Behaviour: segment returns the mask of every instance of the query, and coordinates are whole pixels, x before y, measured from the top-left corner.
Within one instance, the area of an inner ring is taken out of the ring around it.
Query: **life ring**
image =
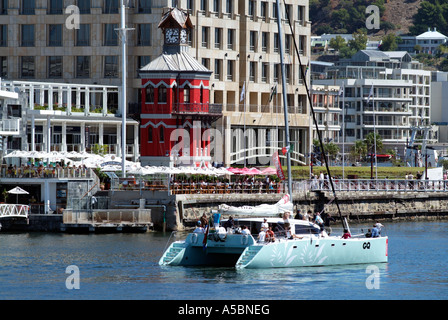
[[[241,239],[241,243],[242,245],[246,245],[248,241],[248,235],[243,235]]]

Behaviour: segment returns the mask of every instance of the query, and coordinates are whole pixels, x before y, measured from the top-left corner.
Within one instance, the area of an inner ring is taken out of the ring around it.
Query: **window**
[[[88,24],[80,24],[79,27],[80,28],[76,30],[76,46],[90,46],[90,25]]]
[[[215,28],[215,45],[214,43],[215,48],[220,49],[221,47],[222,29],[220,28]]]
[[[151,9],[152,5],[152,0],[139,0],[138,3],[138,13],[152,13]]]
[[[21,11],[20,11],[22,15],[34,15],[35,13],[35,0],[22,0],[22,4]]]
[[[256,78],[256,73],[257,63],[252,61],[251,60],[249,67],[249,81],[254,82],[255,82]]]
[[[233,13],[233,0],[226,0],[225,12],[229,14]]]
[[[279,51],[279,42],[278,33],[274,33],[274,52],[278,53]]]
[[[268,3],[264,1],[262,3],[261,1],[260,14],[260,16],[264,19],[262,20],[266,20],[267,16],[267,13]]]
[[[154,103],[154,87],[153,87],[150,85],[149,84],[146,88],[145,92],[146,98],[145,103]]]
[[[116,29],[118,28],[118,24],[105,24],[104,27],[104,46],[117,46],[118,44],[118,35]]]
[[[8,0],[0,0],[0,15],[7,15],[8,13]]]
[[[105,56],[104,59],[104,77],[107,78],[117,78],[118,76],[118,56]]]
[[[209,31],[209,27],[202,27],[202,42],[201,46],[204,48],[207,48],[208,44]]]
[[[7,57],[5,56],[1,57],[0,58],[0,77],[5,78],[7,78]]]
[[[103,13],[110,14],[115,14],[119,12],[118,0],[104,0],[104,4]]]
[[[220,80],[220,73],[222,65],[222,60],[220,59],[215,59],[214,77],[215,80]]]
[[[6,47],[7,45],[7,36],[8,30],[7,25],[0,25],[0,47]]]
[[[49,2],[48,14],[63,14],[63,0],[48,0]]]
[[[51,78],[62,78],[62,56],[52,56],[48,57],[48,77]]]
[[[269,68],[269,63],[263,62],[262,65],[262,71],[261,80],[263,83],[267,83],[268,82]]]
[[[62,46],[62,26],[61,24],[57,24],[55,25],[49,25],[49,29],[48,46],[53,47],[58,46]]]
[[[88,56],[77,56],[76,59],[76,77],[79,78],[89,78],[90,76],[90,57]]]
[[[262,52],[267,52],[268,45],[269,33],[267,32],[262,32]]]
[[[276,2],[273,2],[272,18],[277,19],[278,16],[277,11],[277,6]]]
[[[150,46],[151,44],[151,24],[139,24],[138,27],[138,35],[137,44],[140,46]]]
[[[251,20],[253,20],[255,13],[255,1],[253,0],[249,0],[248,9],[248,14]]]
[[[151,143],[153,142],[153,129],[152,127],[148,127],[148,142]]]
[[[34,45],[35,40],[34,29],[34,25],[22,25],[22,29],[21,46],[24,47],[33,47]]]
[[[304,24],[303,23],[305,19],[305,6],[303,6],[299,5],[298,8],[298,20],[300,24]]]
[[[205,0],[201,0],[200,3],[200,10],[202,11],[206,11],[207,9],[207,2],[209,1]]]
[[[186,85],[183,90],[184,99],[184,103],[190,103],[190,87],[187,85]]]
[[[213,12],[219,12],[220,10],[219,11],[220,4],[220,0],[213,0]]]
[[[289,34],[285,34],[285,52],[286,54],[290,54],[291,50],[291,35]]]
[[[21,73],[21,78],[34,78],[35,76],[35,57],[33,56],[25,56],[21,57],[21,70],[20,75]]]
[[[150,63],[151,59],[151,57],[149,56],[138,56],[138,69],[140,69]]]
[[[159,136],[160,142],[162,142],[163,144],[164,140],[164,128],[162,125],[159,129]]]
[[[249,50],[251,51],[255,51],[255,49],[257,45],[257,32],[255,31],[250,31],[250,45]]]
[[[91,8],[90,0],[78,0],[77,4],[79,9],[80,14],[90,14],[90,6]]]
[[[158,103],[167,103],[167,88],[163,85],[158,88]]]
[[[235,30],[234,29],[228,29],[227,42],[227,48],[231,50],[235,49],[234,48],[234,46]]]
[[[232,60],[228,60],[227,63],[227,80],[232,81],[233,81],[234,67],[234,61]]]

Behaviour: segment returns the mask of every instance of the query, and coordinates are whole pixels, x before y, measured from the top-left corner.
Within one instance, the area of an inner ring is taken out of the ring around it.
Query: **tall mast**
[[[122,122],[122,129],[121,140],[122,148],[121,146],[122,164],[122,176],[126,178],[126,169],[125,165],[126,161],[126,100],[127,102],[126,84],[127,70],[126,65],[127,61],[126,54],[126,32],[129,30],[134,30],[131,28],[126,28],[125,23],[125,0],[121,0],[120,21],[120,28],[119,28],[121,39],[121,59],[122,81],[121,99]]]
[[[282,80],[282,92],[284,111],[285,133],[285,141],[286,147],[290,146],[289,132],[288,113],[287,99],[286,82],[285,72],[284,68],[283,51],[283,35],[281,23],[281,13],[279,0],[276,1],[277,9],[277,18],[279,41],[280,56],[280,60]],[[287,161],[288,183],[288,191],[290,198],[291,203],[292,201],[292,183],[291,164],[290,153],[288,149],[287,156]]]

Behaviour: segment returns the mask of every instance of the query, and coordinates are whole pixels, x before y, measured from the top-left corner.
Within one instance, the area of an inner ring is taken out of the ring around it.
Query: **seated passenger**
[[[266,232],[262,230],[258,235],[258,242],[265,242],[266,238]]]
[[[372,238],[379,237],[379,231],[376,225],[374,225],[372,231]]]
[[[372,237],[372,234],[371,229],[368,229],[367,233],[365,235],[366,238],[368,238]]]
[[[350,232],[346,229],[344,229],[344,234],[342,236],[343,239],[347,239],[352,237],[351,236]]]
[[[275,240],[275,235],[273,231],[272,232],[272,228],[270,225],[267,232],[266,230],[266,241],[269,242],[274,242]]]

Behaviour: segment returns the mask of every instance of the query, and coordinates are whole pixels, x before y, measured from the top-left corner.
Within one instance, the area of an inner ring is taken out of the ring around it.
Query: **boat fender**
[[[192,244],[196,244],[197,242],[198,235],[195,233],[193,233],[192,236],[192,241],[191,239]]]
[[[248,235],[243,235],[241,241],[242,245],[246,245],[248,241]]]

